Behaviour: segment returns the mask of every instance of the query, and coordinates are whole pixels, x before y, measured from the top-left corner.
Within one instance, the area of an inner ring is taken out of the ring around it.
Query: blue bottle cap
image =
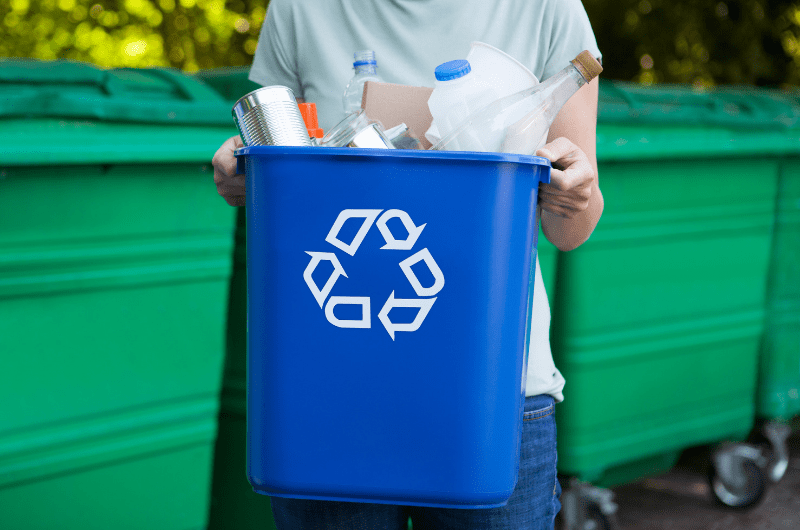
[[[471,66],[467,60],[453,60],[439,65],[435,70],[435,78],[439,81],[444,81],[456,79],[464,76],[471,71]]]

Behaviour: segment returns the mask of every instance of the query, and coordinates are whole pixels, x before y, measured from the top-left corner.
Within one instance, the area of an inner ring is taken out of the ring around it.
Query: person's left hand
[[[535,154],[550,160],[552,167],[550,184],[540,184],[539,189],[539,203],[543,210],[561,217],[572,218],[588,208],[593,189],[597,176],[585,153],[571,141],[564,137],[560,137],[542,147]]]

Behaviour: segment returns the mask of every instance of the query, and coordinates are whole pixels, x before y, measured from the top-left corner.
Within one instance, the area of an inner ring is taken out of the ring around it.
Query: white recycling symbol
[[[437,299],[435,295],[443,288],[445,281],[444,275],[428,249],[424,248],[411,256],[401,261],[399,266],[419,298],[406,299],[396,298],[392,292],[377,315],[379,320],[394,341],[396,332],[412,332],[419,329]],[[374,223],[386,242],[380,250],[412,250],[426,224],[416,226],[409,215],[404,210],[358,209],[344,209],[338,216],[325,239],[330,244],[353,257]],[[372,328],[371,299],[367,296],[329,296],[339,277],[348,277],[336,254],[329,252],[305,251],[311,258],[304,272],[303,277],[318,305],[323,308],[327,320],[337,328]],[[394,307],[419,308],[416,316],[411,323],[396,323],[391,321],[389,314]],[[350,244],[342,241],[337,237],[346,221],[352,218],[364,220]],[[361,318],[357,320],[336,318],[334,308],[338,305],[361,305]],[[333,267],[331,274],[320,289],[311,276],[322,261],[329,261]],[[434,278],[434,284],[428,287],[423,286],[411,267],[420,262],[424,262]],[[386,223],[393,218],[399,218],[409,235],[403,240],[396,239]]]

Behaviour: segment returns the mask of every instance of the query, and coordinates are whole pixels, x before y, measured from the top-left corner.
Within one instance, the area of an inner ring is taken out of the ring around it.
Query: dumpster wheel
[[[615,513],[605,513],[599,504],[593,502],[587,503],[584,524],[584,530],[619,530],[619,526]]]
[[[717,502],[727,507],[739,509],[747,509],[757,504],[763,497],[767,487],[768,480],[766,470],[768,460],[759,448],[748,444],[738,443],[722,443],[712,453],[708,477],[710,487]]]
[[[788,469],[789,461],[789,451],[786,442],[792,431],[790,426],[785,423],[777,421],[768,421],[761,427],[760,434],[768,444],[768,448],[766,452],[769,459],[769,465],[765,470],[767,475],[772,483],[777,483],[782,479]]]
[[[596,487],[572,477],[561,496],[562,509],[559,515],[559,524],[555,527],[561,530],[619,530],[619,525],[616,514],[618,508],[614,500],[614,493],[608,489]]]

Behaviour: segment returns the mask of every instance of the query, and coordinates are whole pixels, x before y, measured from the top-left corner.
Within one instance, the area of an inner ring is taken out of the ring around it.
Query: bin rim
[[[236,149],[234,153],[237,157],[252,155],[279,155],[329,155],[329,157],[364,157],[377,159],[408,158],[434,160],[473,161],[526,164],[547,167],[547,178],[542,178],[542,182],[549,183],[550,160],[540,156],[490,152],[455,151],[411,150],[364,148],[300,146],[248,146]]]

